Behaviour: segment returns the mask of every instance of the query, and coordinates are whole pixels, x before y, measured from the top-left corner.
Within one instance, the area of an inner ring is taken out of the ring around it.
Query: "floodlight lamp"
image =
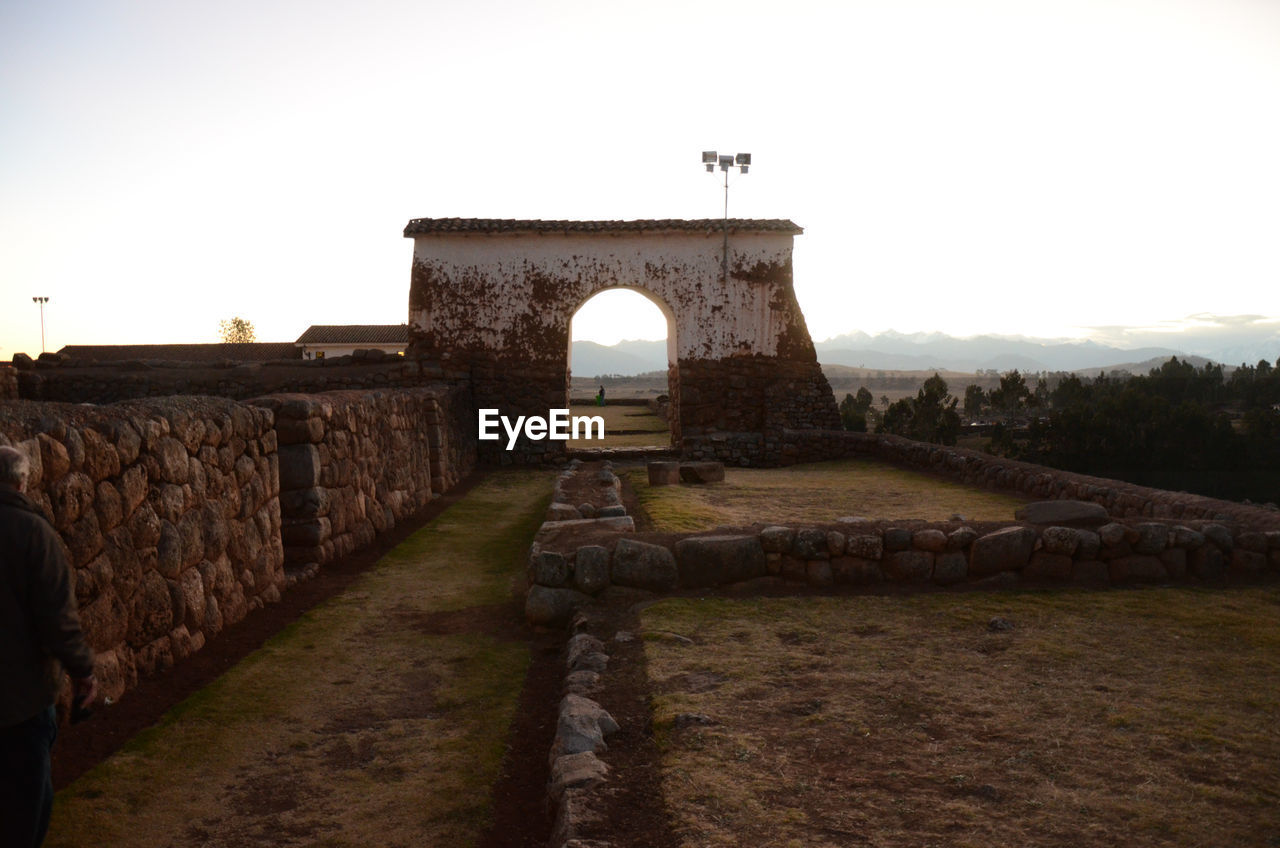
[[[726,170],[734,164],[733,155],[721,155],[719,158],[719,164],[722,169]]]
[[[717,162],[717,151],[702,151],[702,164],[713,164]]]
[[[736,164],[742,166],[749,166],[751,163],[751,153],[738,153],[736,156]]]

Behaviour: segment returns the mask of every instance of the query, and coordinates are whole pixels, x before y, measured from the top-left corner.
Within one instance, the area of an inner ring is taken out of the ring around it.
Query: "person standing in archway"
[[[75,710],[86,711],[98,694],[93,655],[85,640],[78,618],[72,575],[60,538],[25,493],[29,475],[29,460],[19,449],[0,445],[0,845],[18,848],[39,848],[48,828],[53,800],[50,753],[57,734],[56,702],[64,667],[72,679]]]

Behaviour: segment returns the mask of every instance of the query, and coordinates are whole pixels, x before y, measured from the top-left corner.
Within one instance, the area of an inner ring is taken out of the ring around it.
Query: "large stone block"
[[[280,485],[282,491],[313,488],[318,484],[321,470],[320,455],[315,445],[309,444],[284,445],[278,450]]]
[[[933,580],[940,585],[951,585],[961,582],[968,576],[968,559],[965,553],[959,550],[955,550],[936,555],[933,573]]]
[[[1099,504],[1076,500],[1052,500],[1032,503],[1019,508],[1015,513],[1015,519],[1035,524],[1049,524],[1076,527],[1091,527],[1104,524],[1110,519],[1107,510]]]
[[[611,583],[658,592],[665,592],[675,589],[679,581],[679,571],[674,555],[667,547],[624,538],[618,541],[613,551],[611,567]]]
[[[1065,580],[1070,578],[1072,573],[1072,560],[1069,555],[1054,553],[1045,550],[1035,552],[1032,556],[1030,561],[1023,570],[1023,576],[1030,580]]]
[[[150,571],[143,576],[138,592],[134,595],[127,634],[127,639],[130,646],[138,649],[166,635],[174,625],[173,598],[167,581],[158,572]]]
[[[646,463],[649,486],[661,486],[678,484],[681,478],[680,463],[675,461],[655,461]]]
[[[676,542],[675,555],[678,564],[680,585],[687,587],[705,587],[722,585],[762,577],[768,573],[765,552],[758,537],[754,535],[725,535],[687,538]]]
[[[577,609],[591,601],[590,596],[572,589],[533,585],[526,598],[526,617],[530,624],[544,626],[564,626]]]
[[[784,526],[768,526],[763,529],[760,534],[761,545],[767,553],[783,553],[789,550],[794,539],[794,530]]]
[[[912,550],[893,552],[886,559],[884,566],[885,575],[891,580],[907,582],[923,582],[930,579],[933,569],[933,554],[926,551]]]
[[[971,547],[969,559],[969,573],[976,576],[983,576],[1022,569],[1028,562],[1034,547],[1037,535],[1034,529],[1026,527],[1009,527],[982,536],[975,540]]]
[[[555,588],[562,587],[567,582],[569,575],[568,565],[563,555],[557,552],[541,551],[534,557],[532,567],[533,575],[533,582],[538,585]]]
[[[1109,564],[1110,578],[1113,583],[1128,582],[1152,582],[1166,580],[1168,576],[1166,568],[1158,557],[1151,555],[1131,555],[1111,560]]]
[[[601,546],[583,546],[577,550],[574,565],[574,587],[587,594],[594,595],[609,585],[609,551]]]

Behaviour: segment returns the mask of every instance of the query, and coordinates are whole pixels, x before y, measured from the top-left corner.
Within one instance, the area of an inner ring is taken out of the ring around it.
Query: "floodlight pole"
[[[45,303],[49,302],[49,297],[45,296],[33,296],[32,300],[39,305],[40,309],[41,331],[41,352],[45,353],[45,332],[43,316],[43,310]]]
[[[728,178],[729,170],[736,165],[742,174],[746,174],[751,163],[751,154],[744,153],[720,155],[715,151],[702,151],[702,162],[708,172],[714,172],[717,164],[724,173],[724,213],[722,227],[723,240],[722,249],[722,283],[727,283],[728,269],[728,191],[729,187]]]
[[[721,283],[728,284],[728,168],[722,168],[724,175],[724,223],[723,228],[724,234],[724,243],[723,258],[721,261]],[[44,327],[44,323],[41,323],[41,327]]]

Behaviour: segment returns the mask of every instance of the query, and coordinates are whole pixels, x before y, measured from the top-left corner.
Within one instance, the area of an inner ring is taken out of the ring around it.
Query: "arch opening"
[[[565,386],[572,415],[601,415],[605,421],[605,440],[572,440],[567,447],[573,450],[656,447],[665,448],[679,444],[679,385],[676,326],[673,312],[662,298],[642,288],[623,285],[598,290],[579,303],[571,315]]]

